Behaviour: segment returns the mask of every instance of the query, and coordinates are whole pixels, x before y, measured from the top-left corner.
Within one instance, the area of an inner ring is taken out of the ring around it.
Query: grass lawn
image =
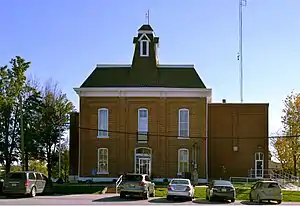
[[[283,201],[290,202],[300,202],[300,191],[284,191],[283,189]],[[248,200],[249,198],[250,189],[248,186],[248,188],[243,185],[243,187],[236,187],[237,198],[235,199],[240,200]],[[199,187],[195,188],[195,198],[198,199],[205,199],[206,194],[206,188],[204,187]],[[162,187],[156,189],[156,196],[159,197],[166,197],[167,193],[167,188],[162,188]]]

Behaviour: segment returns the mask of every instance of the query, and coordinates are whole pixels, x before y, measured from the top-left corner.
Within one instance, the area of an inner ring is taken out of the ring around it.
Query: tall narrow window
[[[108,136],[108,109],[106,108],[100,108],[98,111],[98,138],[107,138]]]
[[[147,134],[148,132],[148,110],[146,108],[142,108],[138,110],[138,133],[141,134]]]
[[[97,173],[100,174],[107,174],[108,172],[108,149],[106,148],[99,148],[98,151],[98,166]]]
[[[144,56],[145,57],[149,56],[149,41],[147,40],[141,40],[140,43],[140,56]]]
[[[187,109],[181,109],[179,110],[178,119],[178,136],[182,138],[188,138],[189,136],[189,110]]]
[[[187,172],[189,172],[189,150],[187,149],[179,149],[178,152],[178,173]]]

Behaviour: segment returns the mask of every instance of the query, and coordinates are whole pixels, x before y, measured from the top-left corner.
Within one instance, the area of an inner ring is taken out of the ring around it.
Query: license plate
[[[226,189],[222,188],[224,189],[221,189],[222,192],[226,192]]]
[[[18,184],[12,184],[12,186],[16,186]]]

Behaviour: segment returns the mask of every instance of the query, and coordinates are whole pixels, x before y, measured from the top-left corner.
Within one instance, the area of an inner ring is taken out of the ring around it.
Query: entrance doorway
[[[135,151],[135,164],[134,169],[135,173],[140,174],[146,174],[151,175],[151,171],[152,155],[152,151],[150,148],[142,147],[140,148],[136,148]]]
[[[140,174],[150,174],[151,163],[151,159],[149,158],[140,158],[139,161],[139,170]]]
[[[256,153],[255,154],[255,178],[263,178],[264,176],[264,154],[262,152],[258,152]]]

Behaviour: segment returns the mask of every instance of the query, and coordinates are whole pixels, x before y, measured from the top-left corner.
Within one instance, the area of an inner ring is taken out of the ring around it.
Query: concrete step
[[[114,186],[109,186],[105,187],[107,188],[105,193],[116,193],[116,187]]]

